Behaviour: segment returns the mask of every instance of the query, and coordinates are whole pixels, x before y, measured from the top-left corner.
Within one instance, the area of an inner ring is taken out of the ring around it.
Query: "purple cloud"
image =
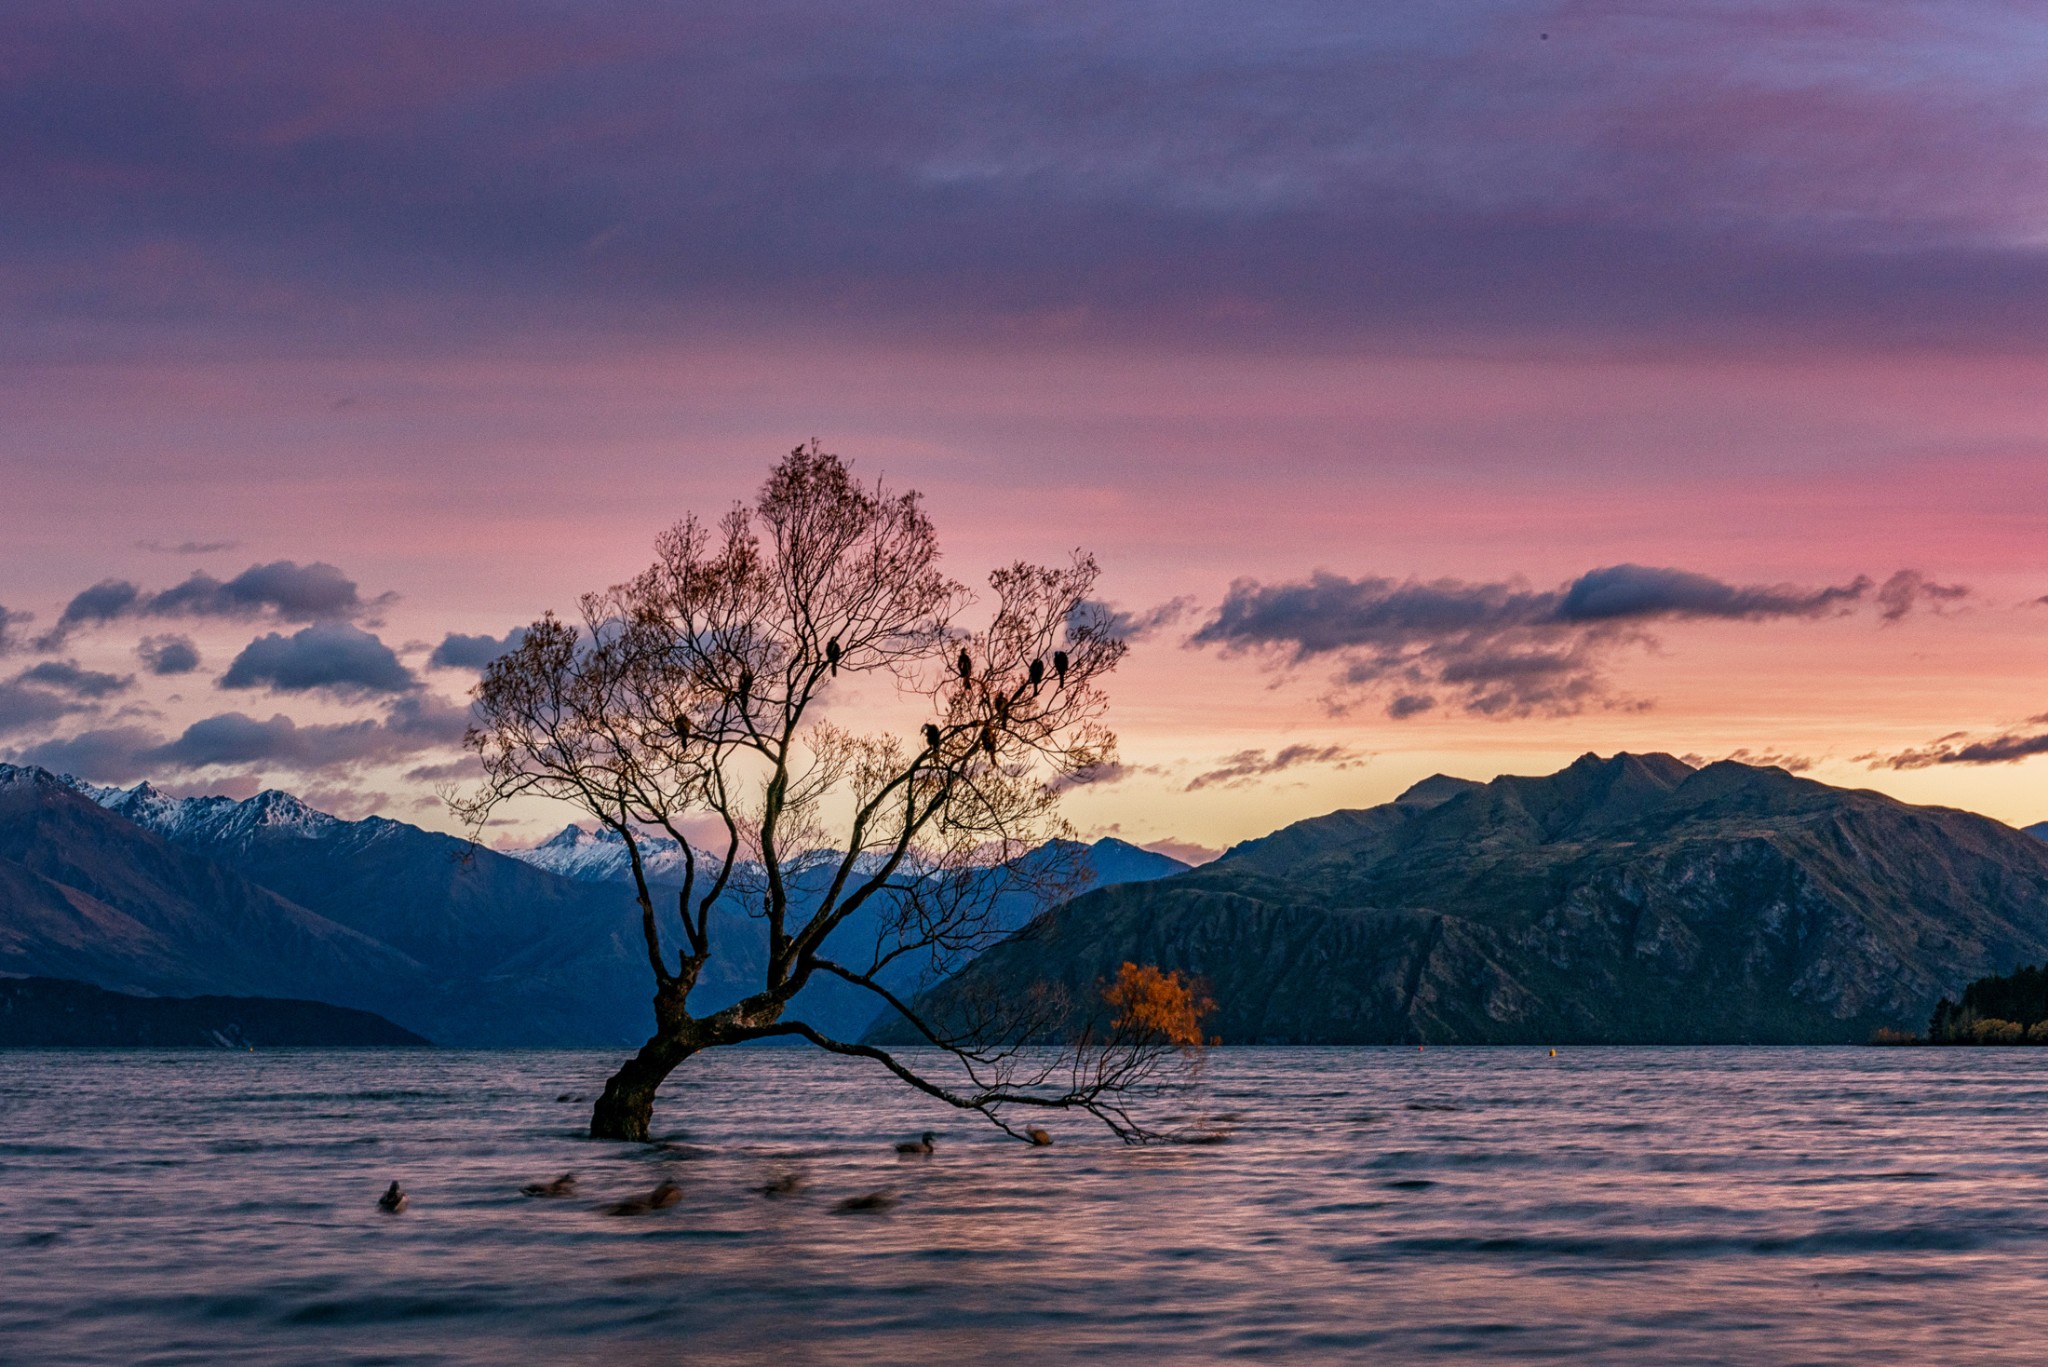
[[[17,677],[16,683],[28,684],[85,699],[102,699],[128,690],[134,686],[134,676],[84,669],[74,661],[45,661],[29,668]]]
[[[377,636],[341,622],[315,624],[288,637],[271,632],[250,642],[231,663],[217,685],[226,689],[268,688],[280,692],[324,692],[344,698],[408,692],[419,686],[419,680]]]
[[[1888,757],[1874,757],[1869,765],[1873,769],[1909,770],[1948,765],[1990,765],[2014,763],[2048,751],[2048,732],[2012,733],[1970,741],[1958,734],[1916,749],[1910,749]],[[2048,718],[2034,718],[2037,725]]]
[[[1191,636],[1189,645],[1262,655],[1286,669],[1323,656],[1335,659],[1340,691],[1391,692],[1388,715],[1403,720],[1448,703],[1476,716],[1568,715],[1596,702],[1613,703],[1604,675],[1615,651],[1649,641],[1649,627],[1676,622],[1814,619],[1848,612],[1870,596],[1874,581],[1863,575],[1836,586],[1738,585],[1680,569],[1623,564],[1592,570],[1554,590],[1537,590],[1517,581],[1354,579],[1319,570],[1304,581],[1270,584],[1247,579],[1234,582],[1216,613]],[[1926,581],[1912,571],[1886,583],[1911,582],[1898,616],[1927,594]],[[1944,600],[1968,591],[1935,586]],[[1880,606],[1884,620],[1896,620],[1889,599]]]
[[[52,629],[35,642],[40,650],[56,649],[76,630],[127,618],[198,617],[245,619],[269,615],[285,620],[313,622],[351,619],[390,601],[390,594],[368,602],[361,597],[356,584],[334,565],[318,562],[303,565],[283,560],[251,567],[225,582],[201,570],[177,585],[149,594],[130,581],[106,579],[72,597]]]
[[[25,644],[15,633],[16,629],[27,624],[32,618],[32,614],[12,611],[0,605],[0,657],[9,654],[23,648]]]
[[[145,636],[137,647],[137,654],[152,675],[173,676],[191,673],[197,670],[202,661],[196,646],[189,637],[173,634]]]
[[[1220,764],[1195,776],[1184,787],[1189,793],[1211,787],[1243,787],[1257,780],[1304,766],[1328,766],[1344,770],[1365,763],[1366,757],[1341,745],[1318,746],[1296,743],[1271,754],[1262,749],[1247,749],[1226,757]]]
[[[427,660],[428,667],[480,670],[502,655],[518,647],[525,638],[525,627],[515,627],[502,637],[493,637],[487,634],[473,635],[448,633],[434,649]]]

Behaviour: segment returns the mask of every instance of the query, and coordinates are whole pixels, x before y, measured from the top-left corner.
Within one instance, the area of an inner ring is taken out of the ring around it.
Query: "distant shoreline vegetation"
[[[1889,1029],[1877,1030],[1871,1043],[1882,1045],[2002,1046],[2048,1045],[2048,964],[2021,968],[2006,976],[1987,976],[1970,983],[1963,991],[1960,1004],[1945,997],[1936,1004],[1924,1037]]]

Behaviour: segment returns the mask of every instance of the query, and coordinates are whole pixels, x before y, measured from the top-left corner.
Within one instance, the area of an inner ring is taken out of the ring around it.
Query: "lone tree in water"
[[[1128,1008],[1129,984],[1110,989],[1084,1035],[1055,1049],[1036,1044],[1071,1005],[1038,993],[926,1019],[900,983],[911,962],[936,979],[1000,936],[996,901],[1028,884],[1048,901],[1072,882],[1043,851],[1059,835],[1058,792],[1114,759],[1101,685],[1126,648],[1089,597],[1098,569],[1087,555],[1060,569],[1017,563],[990,574],[991,601],[977,630],[961,626],[973,597],[940,572],[937,538],[916,494],[857,483],[842,460],[810,443],[776,465],[751,508],[736,507],[714,527],[689,517],[658,540],[656,563],[630,582],[582,598],[580,626],[546,616],[484,673],[469,741],[488,774],[481,791],[455,804],[478,831],[505,800],[532,794],[570,801],[625,843],[654,990],[655,1034],[608,1082],[591,1116],[593,1137],[646,1140],[656,1091],[677,1065],[707,1048],[792,1036],[830,1052],[872,1060],[912,1087],[1023,1136],[1019,1114],[1058,1107],[1091,1113],[1128,1141],[1149,1134],[1128,1108],[1134,1096],[1166,1081],[1201,1038],[1197,1022]],[[871,1043],[828,1036],[791,1009],[799,991],[821,979],[839,979],[904,1017],[939,1054],[911,1060]],[[737,904],[766,924],[759,983],[724,1009],[692,1015],[688,1000],[724,935],[752,930],[725,909]],[[862,735],[818,714],[823,699],[872,677],[888,682],[900,724]],[[682,885],[673,893],[649,881],[650,836],[676,842]]]

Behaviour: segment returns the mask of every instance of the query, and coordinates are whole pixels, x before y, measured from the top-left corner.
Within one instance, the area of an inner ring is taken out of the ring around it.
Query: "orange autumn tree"
[[[1104,990],[1104,999],[1113,1008],[1112,1029],[1122,1035],[1150,1039],[1182,1049],[1200,1048],[1204,1042],[1200,1022],[1214,1010],[1214,1003],[1198,981],[1183,981],[1178,971],[1167,971],[1126,961],[1121,966],[1116,980]]]
[[[1126,1027],[1050,1049],[1041,1043],[1063,1004],[1045,991],[999,994],[957,1022],[929,1017],[901,986],[907,964],[927,983],[943,979],[1005,933],[998,902],[1025,890],[1050,905],[1078,881],[1045,872],[1072,848],[1058,810],[1063,789],[1114,760],[1103,685],[1126,651],[1113,617],[1092,600],[1098,567],[1083,553],[1062,567],[1017,563],[992,571],[983,603],[940,570],[937,536],[918,495],[856,480],[845,462],[811,442],[776,464],[756,499],[711,522],[689,517],[658,541],[655,564],[631,581],[582,598],[577,621],[545,616],[484,672],[468,742],[487,774],[480,790],[456,803],[477,834],[504,802],[536,796],[573,804],[626,846],[643,948],[653,982],[653,1035],[611,1078],[592,1109],[592,1137],[647,1140],[656,1092],[675,1069],[703,1050],[780,1037],[877,1064],[908,1086],[1023,1137],[1022,1115],[1067,1108],[1093,1115],[1126,1141],[1151,1137],[1131,1102],[1171,1083],[1199,1036],[1196,1003],[1175,976],[1132,970]],[[910,1024],[920,1055],[829,1034],[804,1018],[798,994],[818,981],[860,990]],[[740,1000],[711,1010],[692,997],[708,963],[744,960],[761,947]],[[649,875],[652,839],[681,857],[680,888]]]

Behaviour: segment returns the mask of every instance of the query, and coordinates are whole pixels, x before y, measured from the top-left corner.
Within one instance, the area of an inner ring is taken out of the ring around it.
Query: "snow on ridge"
[[[630,857],[623,838],[609,829],[590,831],[572,823],[556,834],[532,848],[502,851],[509,856],[543,870],[581,881],[631,881]],[[662,881],[681,881],[685,865],[680,845],[670,837],[642,834],[639,838],[643,861],[649,876]]]
[[[309,839],[324,838],[352,824],[313,808],[294,795],[271,788],[241,802],[224,796],[173,798],[145,780],[128,789],[93,785],[66,775],[59,780],[96,803],[166,838],[224,841],[245,837],[259,831],[288,833]]]

